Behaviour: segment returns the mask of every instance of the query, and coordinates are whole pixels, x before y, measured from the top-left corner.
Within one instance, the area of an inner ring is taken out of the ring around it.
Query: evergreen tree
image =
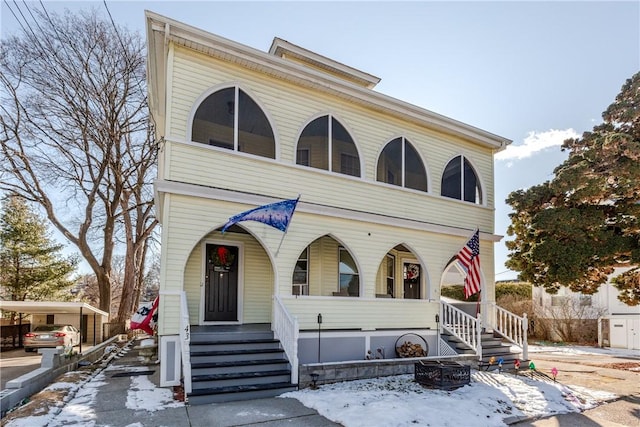
[[[64,291],[70,288],[74,283],[69,277],[75,270],[77,263],[76,257],[63,257],[61,253],[63,245],[55,244],[49,236],[43,219],[33,212],[22,198],[13,195],[3,200],[0,218],[0,297],[5,300],[19,301],[28,300],[65,299]]]
[[[615,285],[620,292],[619,299],[629,305],[640,305],[640,196],[640,72],[625,82],[615,101],[603,114],[604,122],[578,138],[565,141],[561,149],[569,151],[568,159],[554,170],[555,176],[552,180],[525,190],[516,191],[510,194],[506,202],[515,210],[510,215],[512,223],[506,233],[516,239],[507,242],[507,248],[511,251],[506,266],[520,272],[520,279],[529,281],[554,293],[561,286],[568,286],[571,290],[587,294],[594,294],[616,265],[637,266],[615,280]]]

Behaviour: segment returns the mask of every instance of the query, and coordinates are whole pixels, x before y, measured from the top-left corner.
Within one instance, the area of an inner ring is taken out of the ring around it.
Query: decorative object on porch
[[[408,264],[406,268],[406,279],[412,280],[418,278],[420,274],[420,266],[416,264]]]
[[[395,347],[397,356],[401,358],[418,357],[426,357],[428,353],[428,345],[423,337],[413,333],[408,333],[401,336],[396,340]]]
[[[553,378],[554,382],[556,382],[556,378],[558,373],[558,371],[556,367],[553,367],[551,370],[551,371]]]
[[[462,249],[458,252],[457,256],[459,264],[466,274],[464,281],[464,285],[465,299],[474,294],[480,292],[481,288],[479,245],[479,230],[477,228],[472,236]]]
[[[414,364],[414,377],[416,382],[426,387],[450,390],[466,385],[470,383],[470,367],[454,361],[421,361]]]
[[[213,259],[214,271],[221,272],[228,272],[235,259],[235,257],[227,247],[223,246],[218,246],[213,253]]]
[[[222,228],[221,232],[225,233],[228,228],[237,223],[243,221],[254,221],[262,223],[278,229],[286,233],[290,221],[300,198],[300,194],[297,199],[292,199],[265,205],[243,212],[229,218],[228,222]]]

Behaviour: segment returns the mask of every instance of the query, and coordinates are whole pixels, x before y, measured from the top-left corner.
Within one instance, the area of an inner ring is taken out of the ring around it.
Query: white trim
[[[244,243],[239,241],[215,239],[205,239],[201,244],[201,282],[200,299],[198,319],[199,325],[243,324],[244,284]],[[205,308],[206,268],[206,247],[208,244],[230,246],[234,246],[238,248],[238,258],[237,263],[238,267],[237,292],[237,321],[204,321]]]
[[[359,337],[368,336],[372,337],[379,336],[399,336],[408,333],[413,333],[419,335],[431,336],[432,335],[437,335],[437,329],[414,329],[395,328],[391,329],[387,329],[381,330],[377,329],[369,330],[362,330],[328,331],[322,330],[322,338]],[[318,333],[317,331],[307,331],[299,331],[299,338],[313,338],[317,339]]]
[[[179,335],[164,335],[159,337],[160,339],[160,386],[163,387],[181,385],[181,341]],[[174,364],[170,366],[167,363],[168,358],[167,345],[170,341],[175,343]],[[173,370],[173,380],[171,381],[167,379],[167,374],[169,370]]]
[[[339,218],[424,231],[451,236],[468,237],[473,230],[453,227],[404,218],[388,216],[379,214],[352,210],[336,207],[312,204],[299,200],[296,211]],[[280,198],[270,197],[254,194],[240,193],[235,191],[189,184],[174,181],[160,180],[154,180],[154,186],[159,193],[170,193],[178,195],[198,197],[206,199],[232,202],[258,206],[275,202],[281,200]],[[482,232],[480,236],[482,240],[488,240],[494,242],[499,242],[503,236]],[[467,202],[462,202],[483,209],[489,208]],[[442,199],[460,202],[459,200],[443,197]]]

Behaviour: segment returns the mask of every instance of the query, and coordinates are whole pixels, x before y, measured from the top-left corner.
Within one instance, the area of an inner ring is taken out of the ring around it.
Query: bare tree
[[[152,211],[152,193],[149,187],[158,153],[149,124],[146,98],[144,42],[139,34],[129,32],[104,19],[94,10],[60,16],[43,10],[19,10],[15,2],[12,11],[16,17],[33,16],[33,21],[21,20],[23,32],[0,42],[0,188],[40,204],[53,225],[76,246],[95,274],[98,286],[100,309],[110,312],[113,256],[119,242],[125,246],[125,266],[121,301],[116,321],[124,321],[131,314],[140,289],[149,238],[157,224]]]
[[[573,295],[568,296],[552,295],[551,306],[544,306],[536,301],[534,305],[534,316],[539,333],[546,339],[555,340],[559,339],[565,342],[594,342],[597,338],[597,319],[605,314],[606,310],[601,307],[592,304],[591,295]]]

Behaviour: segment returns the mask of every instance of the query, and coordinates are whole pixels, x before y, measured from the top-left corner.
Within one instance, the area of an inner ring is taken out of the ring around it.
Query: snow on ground
[[[6,423],[3,427],[27,427],[42,426],[53,427],[75,425],[73,426],[94,427],[96,415],[95,410],[96,397],[101,387],[107,384],[107,376],[113,375],[113,371],[132,373],[130,386],[127,392],[126,408],[141,411],[156,411],[171,407],[184,406],[184,402],[174,401],[171,389],[157,387],[145,376],[135,376],[136,372],[146,371],[149,367],[141,366],[110,365],[85,382],[77,383],[60,382],[52,384],[42,391],[69,390],[66,394],[68,401],[61,403],[60,407],[43,408],[43,412],[26,417],[13,419]],[[140,423],[134,423],[128,427],[136,427]]]
[[[174,401],[172,390],[167,388],[158,388],[145,376],[132,377],[131,387],[127,393],[127,397],[126,408],[136,410],[144,410],[152,412],[172,407],[184,406],[183,402]]]
[[[560,345],[529,345],[528,348],[529,353],[538,353],[587,355],[606,355],[622,357],[640,358],[640,350],[635,350],[614,348],[604,347],[604,348],[588,346]]]
[[[370,426],[375,419],[375,425],[384,425],[400,427],[417,425],[426,426],[454,426],[481,427],[505,425],[505,419],[513,417],[538,417],[570,412],[577,412],[597,406],[601,402],[615,398],[614,394],[567,386],[558,383],[546,382],[506,373],[472,371],[471,383],[455,390],[445,391],[425,388],[413,381],[413,375],[405,375],[324,385],[315,390],[306,389],[285,394],[281,396],[294,398],[333,421],[348,427]]]
[[[328,418],[347,427],[379,425],[402,427],[415,425],[444,427],[449,426],[481,427],[505,425],[505,419],[512,417],[542,417],[555,414],[582,411],[617,397],[610,393],[536,379],[510,373],[472,371],[471,384],[451,391],[428,389],[414,382],[412,374],[323,385],[317,390],[305,389],[281,395],[294,398]],[[35,411],[28,417],[11,419],[5,427],[29,427],[44,425],[50,427],[74,425],[88,427],[95,426],[95,401],[100,387],[104,386],[111,371],[139,372],[149,369],[144,366],[110,365],[89,379],[76,383],[65,382],[55,383],[45,389],[53,392],[68,389],[65,400],[54,406]],[[170,389],[156,387],[146,376],[132,375],[126,399],[127,409],[154,411],[185,404],[174,400]],[[530,352],[558,352],[572,354],[605,354],[640,358],[640,351],[568,346],[531,346]],[[129,427],[139,427],[139,423],[134,423]]]

